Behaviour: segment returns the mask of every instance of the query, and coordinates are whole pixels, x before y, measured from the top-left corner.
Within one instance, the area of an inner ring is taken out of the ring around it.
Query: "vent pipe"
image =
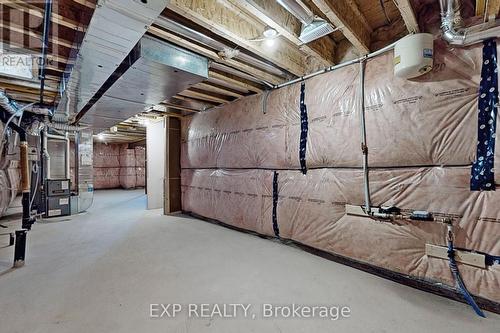
[[[314,19],[314,15],[310,9],[304,4],[299,0],[277,0],[278,3],[298,19],[305,25],[312,23]]]
[[[500,25],[496,21],[492,27],[491,24],[484,24],[478,25],[468,28],[462,28],[462,21],[460,11],[461,3],[460,5],[460,0],[440,0],[442,38],[450,44],[458,46],[466,46],[474,44],[490,38],[498,38],[500,35]]]

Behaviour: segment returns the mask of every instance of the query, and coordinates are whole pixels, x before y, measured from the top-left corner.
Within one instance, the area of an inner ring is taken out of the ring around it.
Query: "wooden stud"
[[[469,265],[481,268],[486,268],[485,256],[482,254],[459,250],[455,250],[455,260],[458,262]],[[448,248],[444,246],[440,246],[431,244],[426,244],[425,249],[426,255],[433,257],[440,258],[448,261]]]

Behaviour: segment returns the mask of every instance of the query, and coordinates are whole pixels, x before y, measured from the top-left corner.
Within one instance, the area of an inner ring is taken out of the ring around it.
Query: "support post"
[[[23,230],[16,230],[15,232],[16,238],[15,242],[14,263],[13,267],[16,268],[21,267],[23,266],[25,261],[26,241],[27,230],[21,229]]]

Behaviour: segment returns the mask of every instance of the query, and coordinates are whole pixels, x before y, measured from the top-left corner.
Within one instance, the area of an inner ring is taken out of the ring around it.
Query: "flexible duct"
[[[500,26],[497,22],[494,27],[489,27],[489,25],[479,25],[468,28],[462,28],[461,25],[462,21],[460,11],[460,0],[440,0],[442,38],[450,44],[460,46],[466,46],[474,44],[490,38],[498,38],[500,35]]]
[[[0,90],[0,106],[2,106],[4,110],[11,114],[16,114],[18,111],[17,106],[14,104],[16,103],[11,102],[8,96],[6,95],[4,90]]]

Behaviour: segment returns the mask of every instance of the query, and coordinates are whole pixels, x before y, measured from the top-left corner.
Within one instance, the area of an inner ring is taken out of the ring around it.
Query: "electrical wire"
[[[19,115],[18,125],[20,125],[24,111],[27,108],[37,103],[32,103],[26,105],[21,108],[9,118],[2,132],[1,138],[3,141],[4,135],[5,137],[6,130],[8,127],[8,126],[15,116]]]

